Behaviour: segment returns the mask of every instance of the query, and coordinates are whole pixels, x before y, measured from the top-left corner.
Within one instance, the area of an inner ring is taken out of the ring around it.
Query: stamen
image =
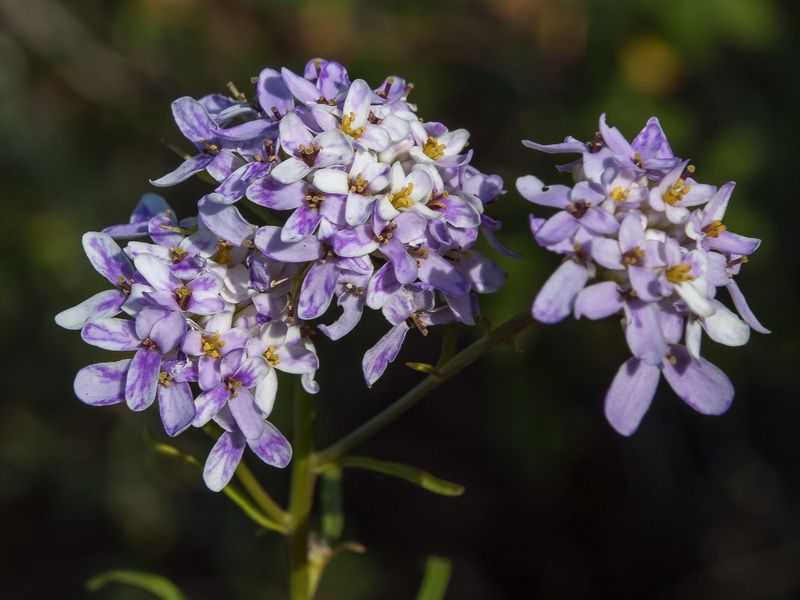
[[[312,143],[311,146],[307,147],[301,143],[298,147],[298,151],[301,156],[300,156],[308,165],[313,167],[315,161],[318,154],[322,149],[322,147]]]
[[[640,168],[644,168],[643,160],[640,153],[635,153],[633,157],[633,162],[636,166]]]
[[[385,99],[387,97],[392,85],[394,84],[395,80],[393,76],[389,76],[391,77],[387,77],[385,85],[383,89],[376,92],[378,96]]]
[[[219,245],[217,250],[211,258],[212,261],[222,265],[231,265],[233,258],[231,252],[234,247],[234,245],[219,238]]]
[[[280,364],[281,360],[279,356],[276,351],[275,347],[270,346],[262,355],[269,361],[270,366],[274,366]]]
[[[427,248],[423,246],[419,246],[418,248],[410,248],[406,250],[412,257],[421,259],[426,260],[429,256],[429,252]]]
[[[350,191],[355,193],[362,194],[367,188],[369,184],[369,181],[363,179],[362,174],[359,173],[356,177],[355,181],[350,180]]]
[[[622,186],[618,186],[610,192],[610,196],[613,200],[622,202],[626,201],[629,191],[628,189],[623,189]]]
[[[347,281],[344,285],[345,291],[350,293],[359,298],[364,292],[364,288],[357,286]]]
[[[129,296],[131,292],[131,286],[135,283],[134,279],[130,279],[126,280],[123,276],[118,276],[117,281],[118,286],[123,292],[125,296]]]
[[[171,259],[174,265],[181,262],[188,252],[176,246],[172,246],[169,248],[171,255]]]
[[[214,358],[220,358],[221,356],[219,349],[225,346],[226,341],[221,339],[221,335],[218,333],[211,336],[201,336],[202,342],[201,347],[206,356]]]
[[[567,206],[567,211],[571,214],[578,219],[582,218],[587,211],[593,204],[587,202],[583,200],[578,200],[575,204]]]
[[[684,178],[679,178],[667,192],[667,193],[663,195],[663,200],[667,203],[673,206],[684,199],[691,189],[691,185],[686,185]]]
[[[200,140],[199,144],[200,143],[204,148],[203,152],[210,155],[215,156],[219,154],[220,150],[220,146],[216,144],[211,143],[206,140]]]
[[[447,146],[444,144],[438,144],[438,141],[432,137],[428,137],[427,141],[423,147],[423,153],[434,161],[444,156],[444,150]]]
[[[593,140],[586,142],[588,148],[590,153],[596,153],[600,151],[604,145],[604,140],[603,140],[601,132],[596,132]]]
[[[352,124],[356,117],[355,112],[351,112],[343,116],[342,121],[340,128],[345,134],[349,135],[355,139],[357,139],[366,131],[366,127],[361,127],[353,129]]]
[[[165,371],[161,371],[158,377],[159,383],[165,387],[169,388],[171,386],[171,382],[174,378]]]
[[[428,335],[427,325],[421,320],[425,313],[422,311],[416,311],[409,316],[406,321],[409,327],[416,327],[419,332],[424,336]]]
[[[645,251],[637,247],[623,254],[622,261],[623,265],[638,265],[645,254]]]
[[[388,199],[394,208],[397,209],[410,207],[413,203],[410,197],[414,187],[412,183],[408,183],[407,187],[397,193],[388,195]]]
[[[322,202],[327,197],[314,190],[309,189],[309,194],[305,196],[305,200],[308,204],[309,208],[319,210]]]
[[[174,290],[177,302],[179,306],[182,310],[186,310],[189,301],[191,296],[192,288],[184,285]]]
[[[247,100],[246,95],[237,89],[233,82],[228,82],[227,85],[228,88],[231,92],[232,96],[241,102],[246,102]]]
[[[159,350],[159,349],[157,345],[150,337],[146,337],[141,343],[139,347],[150,350]]]
[[[702,231],[705,233],[706,237],[714,238],[718,238],[720,232],[727,230],[727,227],[719,220],[714,220],[712,223],[702,228]]]
[[[226,378],[223,383],[225,384],[227,389],[232,392],[232,397],[238,397],[238,389],[241,389],[242,385],[241,381],[235,379],[231,376]]]
[[[677,283],[694,280],[695,278],[690,272],[692,268],[691,264],[682,263],[666,269],[666,279],[672,283]]]

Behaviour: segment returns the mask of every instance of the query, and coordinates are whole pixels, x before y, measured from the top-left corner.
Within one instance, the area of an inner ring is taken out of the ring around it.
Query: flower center
[[[186,310],[188,304],[191,297],[192,288],[184,285],[174,290],[176,300],[181,310]]]
[[[241,389],[243,383],[231,376],[226,378],[223,382],[228,390],[232,392],[232,397],[238,397],[238,389]]]
[[[394,208],[397,209],[410,207],[413,203],[413,200],[409,197],[413,190],[413,183],[408,183],[407,187],[395,193],[388,196],[388,199]]]
[[[575,203],[567,207],[567,211],[573,216],[578,219],[582,218],[587,211],[592,205],[584,200],[580,200]]]
[[[305,196],[305,200],[308,204],[308,207],[312,209],[319,210],[322,202],[326,197],[320,193],[314,190],[309,190],[309,194]]]
[[[386,80],[384,88],[382,90],[375,92],[378,96],[385,99],[387,97],[392,85],[395,83],[395,79],[393,76],[389,76]]]
[[[427,207],[433,209],[441,209],[443,210],[447,208],[446,204],[442,200],[449,198],[449,194],[446,190],[437,195],[435,189],[431,196],[431,199],[427,203]]]
[[[719,233],[728,229],[720,220],[714,220],[712,223],[702,228],[702,231],[705,233],[706,237],[715,238],[719,237]]]
[[[623,265],[638,265],[646,252],[638,247],[636,247],[623,254],[622,261]]]
[[[363,179],[362,174],[358,174],[355,180],[350,180],[350,191],[359,194],[363,194],[369,185],[369,181]]]
[[[686,184],[684,178],[679,178],[667,192],[667,193],[663,195],[663,200],[667,203],[673,206],[684,199],[684,197],[691,190],[691,186]]]
[[[125,296],[129,296],[131,292],[131,287],[134,282],[134,279],[127,279],[120,275],[117,279],[117,285],[123,292]]]
[[[393,230],[397,228],[397,225],[393,224],[390,224],[385,227],[381,233],[374,238],[379,243],[386,245],[393,236]]]
[[[301,159],[309,166],[313,166],[316,159],[319,153],[322,149],[322,147],[312,143],[308,148],[302,144],[299,145],[298,150]]]
[[[429,137],[423,147],[423,153],[434,161],[444,156],[444,150],[447,146],[444,144],[438,144],[437,140],[433,137]]]
[[[355,112],[350,112],[349,114],[343,115],[342,122],[340,128],[345,134],[349,135],[355,139],[357,139],[366,131],[366,127],[353,128],[352,124],[356,117]]]
[[[230,243],[220,239],[218,248],[214,255],[210,258],[215,262],[222,265],[230,265],[233,261],[231,252],[234,246]]]
[[[180,262],[189,253],[176,246],[172,246],[169,248],[171,255],[171,259],[174,265]]]
[[[267,360],[271,366],[276,366],[274,365],[280,364],[281,360],[278,354],[275,347],[270,346],[263,354],[263,355]]]
[[[221,335],[218,333],[212,336],[202,336],[202,350],[205,354],[207,356],[214,358],[218,358],[221,356],[219,349],[225,346],[226,341],[220,339]]]
[[[666,269],[666,277],[669,282],[673,283],[677,283],[694,280],[696,278],[690,273],[692,266],[686,263],[682,263]]]
[[[168,388],[171,386],[171,382],[174,378],[166,372],[162,370],[159,374],[158,379],[160,384]]]
[[[623,189],[622,186],[618,186],[610,192],[610,196],[613,200],[622,202],[626,201],[629,191],[628,189]]]
[[[150,337],[147,337],[141,342],[140,346],[141,348],[150,350],[154,350],[158,351],[159,349],[157,345]]]

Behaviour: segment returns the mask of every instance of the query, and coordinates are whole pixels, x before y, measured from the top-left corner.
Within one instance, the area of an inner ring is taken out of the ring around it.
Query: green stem
[[[289,529],[287,533],[289,559],[291,600],[308,600],[312,599],[311,570],[309,560],[309,519],[312,506],[314,486],[316,475],[312,469],[313,449],[313,406],[311,398],[298,383],[295,404],[295,422],[293,446],[293,467],[289,507]]]
[[[277,523],[288,528],[288,515],[271,497],[258,482],[253,474],[243,461],[237,466],[236,475],[244,488],[264,513]]]
[[[431,391],[498,345],[508,340],[534,322],[528,309],[511,318],[453,357],[437,369],[436,373],[429,376],[391,405],[350,434],[328,448],[317,453],[314,458],[314,469],[318,472],[326,466],[388,425],[413,406]]]

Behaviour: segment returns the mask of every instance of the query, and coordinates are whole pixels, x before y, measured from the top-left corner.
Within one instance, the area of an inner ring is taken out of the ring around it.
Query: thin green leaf
[[[259,525],[267,529],[284,533],[285,527],[267,516],[253,504],[242,489],[233,484],[229,484],[221,491],[241,508],[246,515]],[[167,444],[156,442],[149,430],[144,430],[145,441],[155,450],[164,455],[178,458],[198,469],[202,472],[204,465],[202,461],[192,455]]]
[[[461,496],[465,490],[463,486],[443,480],[417,468],[404,464],[380,461],[367,457],[346,456],[336,461],[335,465],[342,467],[351,467],[367,469],[401,478],[418,485],[431,492],[448,496]]]
[[[326,539],[333,542],[341,537],[344,525],[342,489],[341,483],[342,479],[342,472],[340,468],[334,467],[323,472],[321,476],[321,485],[322,533]]]
[[[420,589],[415,600],[443,600],[448,586],[452,567],[451,562],[448,558],[435,556],[427,557],[425,573]]]
[[[429,375],[441,377],[439,371],[433,366],[429,364],[416,362],[407,362],[405,365],[413,369]]]
[[[165,577],[146,572],[125,570],[113,570],[95,576],[85,583],[89,591],[97,591],[111,583],[122,583],[138,587],[151,593],[162,600],[188,600],[187,596],[182,593],[179,588]]]

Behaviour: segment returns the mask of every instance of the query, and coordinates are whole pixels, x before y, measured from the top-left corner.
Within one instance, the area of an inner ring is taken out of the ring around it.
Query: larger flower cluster
[[[621,312],[624,332],[633,357],[621,366],[605,398],[605,413],[610,422],[621,434],[632,435],[649,407],[662,372],[673,390],[694,409],[705,414],[722,414],[733,400],[733,387],[724,373],[699,355],[702,331],[715,341],[735,347],[747,343],[751,329],[768,333],[751,312],[733,277],[761,241],[729,232],[722,221],[735,183],[728,183],[719,188],[694,181],[694,166],[674,155],[655,116],[630,144],[616,128],[608,127],[603,114],[596,139],[585,144],[571,137],[559,144],[547,145],[523,142],[528,147],[550,153],[573,152],[582,154],[579,160],[559,168],[574,173],[575,186],[545,185],[533,175],[517,179],[518,191],[532,203],[561,209],[548,219],[531,216],[531,226],[536,242],[566,259],[540,290],[532,306],[533,317],[550,324],[573,314],[597,320]],[[714,297],[718,287],[725,287],[729,292],[739,316]]]
[[[84,235],[84,247],[91,263],[114,287],[57,316],[59,325],[82,331],[83,340],[102,348],[135,353],[131,358],[84,367],[76,376],[75,392],[86,404],[103,405],[124,402],[133,410],[144,410],[158,398],[165,429],[170,436],[213,419],[225,429],[207,460],[204,475],[210,489],[220,490],[229,482],[247,444],[263,461],[281,468],[289,462],[292,448],[268,420],[278,390],[275,369],[301,375],[305,390],[316,393],[317,357],[309,336],[316,328],[335,341],[356,327],[365,307],[383,311],[391,329],[365,354],[362,365],[367,385],[372,385],[395,358],[408,331],[454,321],[473,324],[478,309],[474,293],[494,292],[504,284],[505,275],[495,263],[472,249],[480,230],[498,250],[513,255],[493,237],[501,225],[484,214],[484,206],[503,193],[501,179],[469,166],[472,151],[465,151],[469,133],[418,119],[407,97],[411,87],[398,77],[389,77],[375,90],[362,80],[351,81],[341,64],[316,59],[308,63],[304,74],[266,69],[255,79],[256,93],[252,100],[232,88],[233,97],[178,98],[172,106],[176,124],[198,150],[173,172],[151,183],[169,187],[203,171],[217,182],[214,190],[198,200],[198,216],[178,221],[173,210],[156,194],[145,194],[128,223]],[[252,225],[236,204],[246,198],[252,211],[280,223],[272,211],[286,217],[283,225]],[[335,316],[327,316],[334,297],[340,309]],[[128,240],[124,250],[114,240]]]

